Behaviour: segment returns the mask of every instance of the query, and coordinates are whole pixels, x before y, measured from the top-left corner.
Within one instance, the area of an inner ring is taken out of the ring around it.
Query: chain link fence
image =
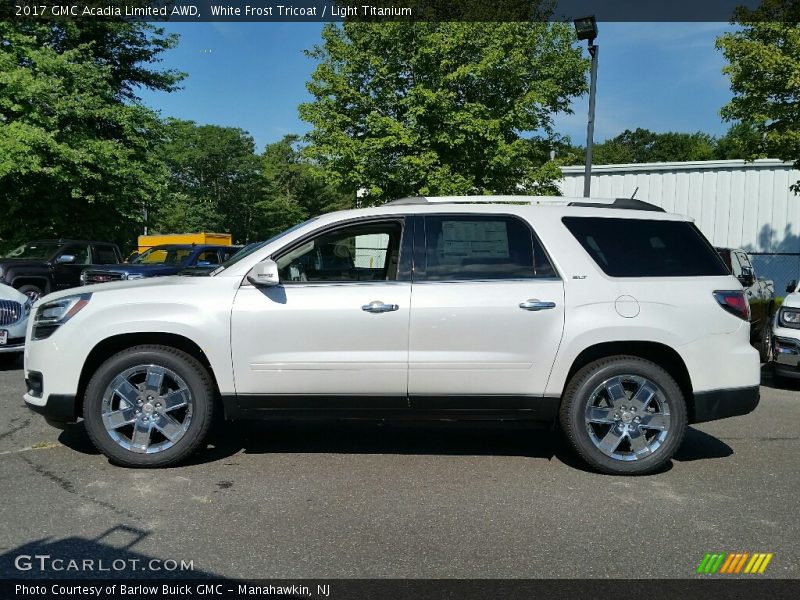
[[[759,253],[749,252],[755,272],[759,278],[769,279],[774,282],[775,296],[782,297],[786,294],[785,289],[789,281],[800,279],[800,253]]]

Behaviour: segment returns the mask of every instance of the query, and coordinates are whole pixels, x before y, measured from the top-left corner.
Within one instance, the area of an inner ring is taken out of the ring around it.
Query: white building
[[[739,160],[628,164],[594,166],[592,170],[591,196],[611,198],[632,197],[655,204],[669,211],[690,216],[715,246],[743,248],[754,256],[754,265],[761,275],[775,280],[776,290],[781,291],[787,281],[800,275],[800,197],[790,190],[790,185],[800,180],[800,171],[793,169],[792,164],[773,159],[765,159],[752,162]],[[564,196],[583,196],[584,166],[563,167],[564,178],[560,186]]]

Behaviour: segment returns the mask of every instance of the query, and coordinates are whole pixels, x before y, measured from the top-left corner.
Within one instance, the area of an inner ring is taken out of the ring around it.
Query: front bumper
[[[15,353],[24,351],[26,332],[28,321],[27,317],[23,317],[23,319],[12,324],[0,325],[0,329],[7,331],[8,339],[6,345],[0,345],[0,354],[7,353]]]
[[[703,392],[695,392],[694,397],[694,413],[692,423],[701,423],[751,413],[757,406],[760,399],[760,386],[718,390]]]
[[[772,345],[774,363],[773,368],[778,375],[789,378],[800,379],[800,340],[793,338],[778,335],[774,335]]]
[[[24,343],[24,337],[19,341],[14,338],[9,338],[10,343],[6,345],[0,345],[0,354],[9,353],[20,353],[24,351],[25,344]]]
[[[44,416],[47,421],[52,424],[59,423],[71,423],[77,421],[79,413],[75,396],[61,395],[53,395],[51,394],[44,405],[35,404],[29,401],[26,394],[25,401],[28,408]]]

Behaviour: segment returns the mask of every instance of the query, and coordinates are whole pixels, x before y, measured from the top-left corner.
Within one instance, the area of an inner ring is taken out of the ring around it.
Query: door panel
[[[362,408],[376,397],[390,395],[400,397],[399,405],[407,408],[408,336],[411,290],[410,276],[402,266],[410,261],[413,227],[405,227],[403,218],[379,219],[358,220],[334,226],[294,242],[274,255],[282,285],[259,288],[243,284],[236,296],[232,317],[232,346],[237,395],[310,395],[329,398],[331,407],[346,408],[352,396],[352,407]]]
[[[542,397],[560,343],[564,324],[564,288],[544,249],[526,221],[512,215],[476,214],[429,215],[417,221],[414,250],[414,280],[409,337],[409,393],[412,407],[424,407],[434,396],[451,396],[451,408],[476,408],[474,398],[486,397],[486,408],[496,407],[488,398],[503,396]],[[510,398],[497,398],[497,408]]]
[[[89,246],[80,244],[68,246],[60,252],[58,256],[71,255],[75,257],[74,262],[65,264],[54,263],[54,278],[57,289],[65,289],[80,286],[80,275],[82,271],[91,265]]]
[[[564,292],[561,280],[542,280],[522,281],[440,282],[414,283],[409,339],[409,391],[413,408],[415,395],[505,395],[538,396],[543,394],[562,336],[564,321]],[[555,307],[536,311],[523,310],[519,305],[530,300],[555,303]],[[464,408],[473,408],[466,398]]]
[[[237,394],[390,395],[405,395],[407,390],[408,330],[411,284],[404,282],[377,282],[334,285],[298,284],[260,288],[243,286],[236,295],[232,317],[232,348]],[[372,313],[361,309],[373,301],[396,305],[398,309],[385,312]]]

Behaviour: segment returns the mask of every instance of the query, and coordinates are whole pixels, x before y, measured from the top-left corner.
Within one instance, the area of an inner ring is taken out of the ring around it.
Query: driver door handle
[[[519,304],[519,308],[530,311],[537,311],[555,308],[556,304],[553,302],[548,302],[540,301],[537,299],[530,299]]]
[[[395,304],[386,304],[381,301],[373,301],[368,304],[366,304],[361,307],[363,311],[371,313],[382,313],[396,311],[399,309],[399,305]]]

